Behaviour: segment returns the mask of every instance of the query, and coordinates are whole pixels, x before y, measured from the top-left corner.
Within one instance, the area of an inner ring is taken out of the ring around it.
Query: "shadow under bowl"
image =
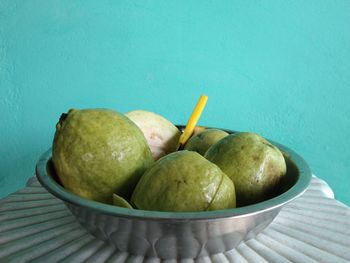
[[[214,211],[196,212],[167,212],[149,211],[123,208],[97,202],[80,197],[63,188],[58,181],[51,160],[51,148],[42,155],[36,166],[36,175],[41,184],[52,194],[63,201],[84,228],[99,239],[113,244],[121,251],[125,251],[131,254],[147,257],[154,257],[162,259],[176,259],[197,258],[227,251],[233,249],[242,241],[247,240],[255,236],[271,223],[283,206],[305,192],[311,181],[311,172],[306,162],[296,153],[290,149],[278,143],[270,141],[283,152],[287,165],[287,173],[280,189],[276,196],[262,202],[238,208]],[[225,130],[231,134],[235,131]],[[181,130],[184,126],[178,126]]]

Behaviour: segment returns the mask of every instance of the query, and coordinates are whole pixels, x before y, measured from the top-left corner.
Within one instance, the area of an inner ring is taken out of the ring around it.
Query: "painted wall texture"
[[[0,7],[0,198],[20,188],[34,172],[36,160],[51,145],[56,122],[61,114],[72,107],[79,108],[105,107],[124,112],[134,109],[148,109],[161,114],[176,123],[185,123],[200,94],[205,93],[209,95],[209,100],[200,124],[246,131],[254,131],[290,147],[303,156],[317,176],[327,181],[334,190],[337,198],[350,205],[350,105],[350,1],[155,1],[56,1],[36,0],[29,1],[1,0]]]

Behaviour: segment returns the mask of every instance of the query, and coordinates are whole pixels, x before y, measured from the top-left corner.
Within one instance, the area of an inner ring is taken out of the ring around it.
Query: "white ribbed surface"
[[[81,227],[62,202],[51,195],[33,178],[28,183],[27,187],[12,194],[0,201],[0,262],[71,262],[162,262],[158,259],[146,259],[142,257],[116,251],[112,245],[107,245],[91,236]],[[328,262],[333,263],[350,262],[350,208],[335,200],[332,190],[322,181],[314,177],[311,185],[307,192],[301,197],[284,207],[272,224],[254,239],[242,244],[236,249],[223,254],[219,254],[195,260],[197,262],[274,262],[278,263],[289,262]],[[180,262],[194,262],[190,258]],[[177,262],[168,259],[166,262]]]

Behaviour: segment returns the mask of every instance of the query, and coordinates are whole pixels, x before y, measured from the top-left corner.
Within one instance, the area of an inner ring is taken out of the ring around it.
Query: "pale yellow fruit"
[[[181,133],[177,127],[172,123],[168,120],[161,116],[152,112],[141,110],[136,110],[124,114],[130,119],[140,128],[144,135],[152,152],[153,157],[156,160],[172,152],[176,151],[179,139]]]

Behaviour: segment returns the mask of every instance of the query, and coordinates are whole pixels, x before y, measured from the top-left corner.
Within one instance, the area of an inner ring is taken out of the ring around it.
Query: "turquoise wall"
[[[139,108],[151,110],[166,116],[175,123],[185,123],[200,94],[205,93],[209,95],[209,100],[200,124],[255,132],[293,148],[307,160],[315,174],[330,184],[339,200],[350,204],[348,189],[350,185],[350,29],[350,1],[160,1],[51,1],[41,0],[33,1],[1,0],[0,8],[0,197],[4,196],[23,186],[27,179],[33,175],[36,159],[51,145],[56,121],[61,113],[70,108],[108,107],[123,112]]]

